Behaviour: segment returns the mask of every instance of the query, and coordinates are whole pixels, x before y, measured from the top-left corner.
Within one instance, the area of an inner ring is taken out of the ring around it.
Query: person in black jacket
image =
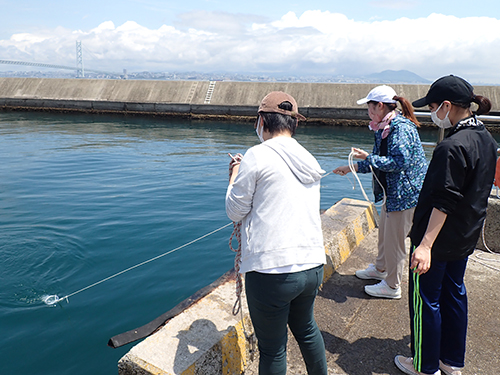
[[[410,236],[412,242],[410,259],[409,302],[411,322],[411,342],[412,358],[396,355],[395,363],[405,374],[433,374],[460,375],[464,363],[467,322],[467,300],[464,277],[468,257],[475,249],[486,214],[487,205],[493,182],[498,144],[491,135],[471,111],[471,102],[478,104],[477,115],[489,113],[491,106],[489,99],[474,94],[472,86],[462,78],[450,75],[439,79],[432,84],[426,96],[412,103],[414,107],[422,107],[428,104],[433,122],[441,128],[449,128],[447,135],[435,148],[423,185],[415,211]]]

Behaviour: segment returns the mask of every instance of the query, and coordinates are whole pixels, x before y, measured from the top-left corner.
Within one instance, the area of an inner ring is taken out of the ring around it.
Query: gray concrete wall
[[[301,112],[311,121],[324,119],[327,123],[339,119],[347,119],[354,122],[367,119],[366,107],[357,105],[356,100],[365,96],[375,85],[371,84],[296,83],[240,82],[216,81],[211,99],[206,103],[210,81],[172,81],[68,79],[12,78],[0,78],[0,108],[9,109],[37,109],[71,111],[137,113],[162,115],[238,117],[243,116],[254,116],[260,100],[269,92],[279,90],[291,94],[297,101]],[[410,85],[397,84],[391,85],[398,93],[411,101],[425,95],[429,85]],[[500,86],[476,86],[474,92],[488,97],[493,103],[493,113],[500,113]]]

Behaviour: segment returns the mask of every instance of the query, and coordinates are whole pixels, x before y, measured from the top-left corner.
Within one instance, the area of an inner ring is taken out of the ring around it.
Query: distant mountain
[[[381,72],[368,75],[367,78],[372,81],[376,81],[380,83],[397,83],[420,84],[428,84],[432,82],[423,78],[412,72],[405,70],[393,71],[395,70],[386,70]]]

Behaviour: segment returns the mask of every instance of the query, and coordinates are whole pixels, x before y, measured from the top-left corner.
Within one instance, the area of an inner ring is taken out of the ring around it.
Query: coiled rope
[[[232,311],[233,315],[237,315],[241,308],[241,296],[243,285],[242,281],[242,277],[240,273],[241,255],[241,230],[242,222],[240,221],[238,222],[232,222],[233,226],[233,231],[231,234],[229,241],[229,247],[235,254],[234,266],[236,275],[236,300]],[[234,156],[230,154],[228,155],[231,157],[231,161],[229,165],[229,180],[231,177],[235,166],[240,164],[243,157],[244,156],[239,153]],[[237,245],[236,250],[233,246],[233,240],[235,237],[237,241]]]
[[[235,253],[234,267],[236,275],[236,300],[232,310],[233,315],[241,314],[241,322],[245,338],[248,342],[249,348],[250,359],[253,360],[256,349],[256,339],[255,334],[248,335],[245,325],[243,313],[241,306],[241,297],[243,285],[242,277],[240,273],[241,255],[241,231],[242,221],[237,222],[232,222],[233,226],[233,231],[231,234],[229,241],[229,248]],[[234,167],[240,164],[243,157],[240,153],[234,156],[230,154],[229,155],[232,159],[229,166],[229,179],[231,179]],[[237,239],[237,247],[233,248],[233,239]]]
[[[233,231],[230,237],[229,242],[229,246],[232,251],[236,253],[235,256],[234,265],[236,276],[236,295],[237,299],[233,307],[233,315],[237,315],[241,308],[241,304],[242,282],[242,277],[240,273],[241,255],[241,226],[242,224],[240,220],[239,222],[233,222]],[[232,247],[233,238],[236,238],[238,245],[236,249]]]
[[[474,257],[469,258],[476,262],[486,267],[500,272],[500,268],[495,267],[485,262],[487,262],[500,263],[500,259],[495,259],[487,258],[478,253],[474,253]],[[493,252],[487,245],[485,239],[485,230],[486,218],[483,223],[482,232],[481,231],[482,237],[482,241],[484,246],[487,251],[488,252],[493,255],[498,257],[500,254]]]

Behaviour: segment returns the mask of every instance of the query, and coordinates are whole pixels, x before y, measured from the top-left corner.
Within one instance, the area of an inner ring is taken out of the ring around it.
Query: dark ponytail
[[[402,109],[402,113],[404,117],[405,117],[411,121],[419,128],[420,124],[416,117],[414,113],[413,108],[409,101],[403,97],[398,96],[394,96],[393,99],[400,103]],[[385,103],[383,104],[387,105],[390,110],[392,110],[396,109],[397,105],[393,103]]]
[[[483,96],[477,95],[473,95],[472,100],[472,102],[476,103],[478,106],[478,108],[475,113],[477,115],[483,115],[489,113],[491,109],[492,105],[491,101],[487,98]]]

